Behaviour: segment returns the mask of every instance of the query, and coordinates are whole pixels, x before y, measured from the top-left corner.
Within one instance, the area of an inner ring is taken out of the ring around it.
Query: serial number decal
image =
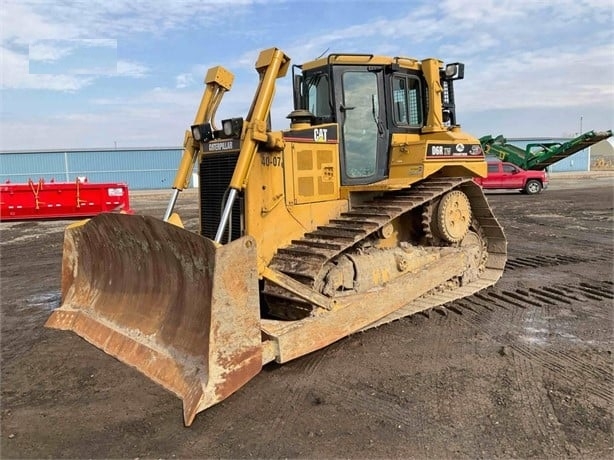
[[[408,174],[411,176],[418,176],[423,174],[423,166],[421,165],[417,166],[410,166],[408,170]]]
[[[262,166],[267,166],[280,167],[283,165],[282,158],[280,155],[266,155],[266,154],[261,156],[261,162]]]

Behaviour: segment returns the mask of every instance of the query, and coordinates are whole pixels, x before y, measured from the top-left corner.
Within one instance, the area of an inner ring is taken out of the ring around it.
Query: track
[[[479,279],[461,288],[420,299],[420,309],[426,309],[472,294],[493,284],[502,274],[506,258],[506,244],[502,229],[494,217],[480,188],[467,178],[444,178],[427,179],[410,188],[392,192],[387,192],[369,202],[353,207],[349,212],[343,213],[340,217],[292,242],[289,246],[279,249],[271,262],[270,267],[288,275],[313,289],[321,278],[324,266],[343,253],[361,244],[381,230],[385,225],[404,215],[417,211],[452,190],[457,189],[461,190],[469,197],[473,216],[482,235],[486,241],[488,256],[483,273]],[[274,316],[289,319],[295,319],[307,316],[313,307],[290,292],[272,283],[266,283],[264,291],[270,311]],[[406,315],[405,308],[381,321],[373,324],[375,326]],[[416,301],[407,307],[415,310]]]

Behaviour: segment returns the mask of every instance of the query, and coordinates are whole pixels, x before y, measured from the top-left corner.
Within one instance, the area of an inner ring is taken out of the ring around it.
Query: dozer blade
[[[48,319],[46,326],[59,329],[71,330],[107,353],[132,366],[183,399],[185,425],[190,425],[197,413],[229,396],[259,372],[262,366],[262,354],[255,242],[251,237],[245,237],[221,247],[210,240],[152,217],[115,214],[102,214],[92,219],[69,227],[65,231],[62,276],[62,304]]]

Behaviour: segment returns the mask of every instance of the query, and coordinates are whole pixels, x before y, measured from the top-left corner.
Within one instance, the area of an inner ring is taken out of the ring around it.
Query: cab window
[[[306,109],[312,113],[317,118],[321,120],[328,120],[332,121],[332,112],[330,104],[330,88],[328,76],[323,73],[307,76],[306,78],[307,94],[307,100]]]
[[[343,124],[343,133],[345,144],[345,159],[346,173],[349,178],[359,178],[372,176],[376,173],[377,159],[378,121],[379,107],[377,75],[371,72],[357,71],[348,71],[343,74],[342,80],[343,84],[343,104],[345,108],[345,120]]]
[[[422,118],[422,107],[420,95],[420,83],[419,79],[409,75],[393,76],[393,116],[395,124],[399,126],[421,126],[423,121]]]

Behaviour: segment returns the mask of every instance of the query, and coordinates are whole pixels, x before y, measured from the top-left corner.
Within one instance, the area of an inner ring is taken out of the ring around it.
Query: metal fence
[[[90,182],[122,182],[127,184],[130,189],[162,189],[171,187],[182,153],[182,148],[141,148],[139,149],[109,149],[0,152],[0,180],[4,182],[23,183],[31,179],[36,181],[42,178],[46,181],[71,182],[80,177],[85,177]]]

